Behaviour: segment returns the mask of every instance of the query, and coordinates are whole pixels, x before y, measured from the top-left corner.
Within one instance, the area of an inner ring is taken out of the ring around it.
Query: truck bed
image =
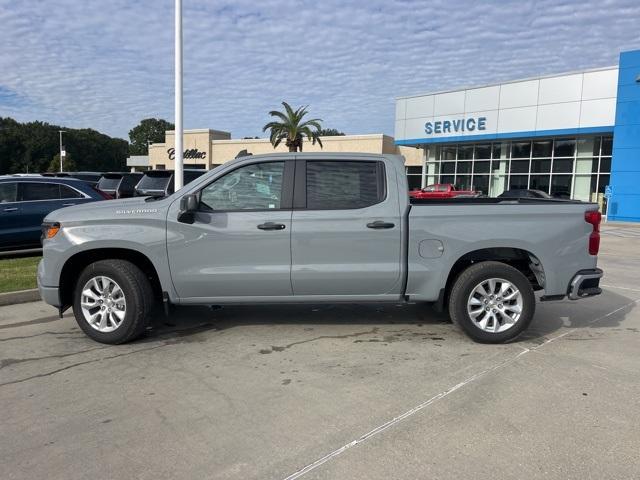
[[[488,248],[495,252],[501,249],[518,250],[533,255],[544,269],[544,278],[540,280],[546,295],[565,295],[571,278],[578,270],[596,267],[596,257],[588,255],[587,246],[592,227],[584,219],[585,211],[597,209],[596,204],[572,200],[553,199],[505,198],[449,198],[451,199],[419,200],[411,199],[408,216],[408,269],[409,275],[407,292],[412,298],[437,297],[440,287],[432,280],[446,275],[461,256]]]
[[[410,205],[417,205],[450,204],[476,205],[499,204],[512,205],[516,204],[527,205],[572,204],[588,204],[588,202],[583,202],[578,200],[560,199],[550,198],[552,199],[540,198],[510,198],[506,197],[502,198],[484,197],[463,197],[441,198],[428,198],[418,199],[410,197]]]

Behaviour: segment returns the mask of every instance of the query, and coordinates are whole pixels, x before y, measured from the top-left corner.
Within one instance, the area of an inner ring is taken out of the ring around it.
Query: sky
[[[383,0],[350,1],[218,0],[183,0],[184,60],[184,128],[214,128],[231,132],[233,137],[262,136],[262,126],[269,121],[268,111],[279,108],[283,99],[293,105],[309,105],[310,115],[321,118],[326,128],[336,128],[349,134],[393,133],[395,97],[618,64],[619,51],[640,49],[640,0],[527,1]],[[174,1],[170,0],[0,0],[0,114],[21,121],[39,120],[74,128],[91,128],[123,139],[142,118],[157,117],[173,121],[174,89],[173,62]]]

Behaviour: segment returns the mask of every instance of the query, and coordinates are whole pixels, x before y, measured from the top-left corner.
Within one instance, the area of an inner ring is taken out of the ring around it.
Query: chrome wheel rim
[[[501,333],[513,327],[518,321],[522,313],[523,305],[523,296],[514,284],[504,279],[496,278],[491,278],[482,281],[472,290],[467,302],[467,311],[474,325],[481,330],[491,333]]]
[[[126,314],[126,301],[124,293],[119,285],[111,278],[104,276],[96,276],[87,281],[82,290],[81,297],[81,308],[85,321],[94,329],[102,333],[107,333],[115,331],[122,323]]]

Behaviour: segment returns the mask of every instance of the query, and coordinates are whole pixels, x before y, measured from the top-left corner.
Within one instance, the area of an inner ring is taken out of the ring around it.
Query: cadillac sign
[[[183,157],[185,159],[206,159],[206,152],[201,152],[196,148],[191,149],[184,150]],[[169,148],[167,151],[169,160],[175,160],[175,148]]]

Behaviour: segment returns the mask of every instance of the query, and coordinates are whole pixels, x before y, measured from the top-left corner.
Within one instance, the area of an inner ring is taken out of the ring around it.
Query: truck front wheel
[[[78,325],[92,339],[102,343],[111,344],[125,343],[138,337],[143,333],[147,325],[147,320],[152,309],[154,296],[149,280],[137,266],[128,261],[117,259],[108,259],[94,262],[86,267],[79,276],[74,292],[73,310]]]
[[[473,340],[484,343],[501,343],[515,338],[527,328],[533,317],[535,310],[535,298],[532,286],[523,273],[511,266],[500,262],[486,261],[472,265],[461,273],[454,283],[449,300],[449,310],[452,321],[460,326]]]

